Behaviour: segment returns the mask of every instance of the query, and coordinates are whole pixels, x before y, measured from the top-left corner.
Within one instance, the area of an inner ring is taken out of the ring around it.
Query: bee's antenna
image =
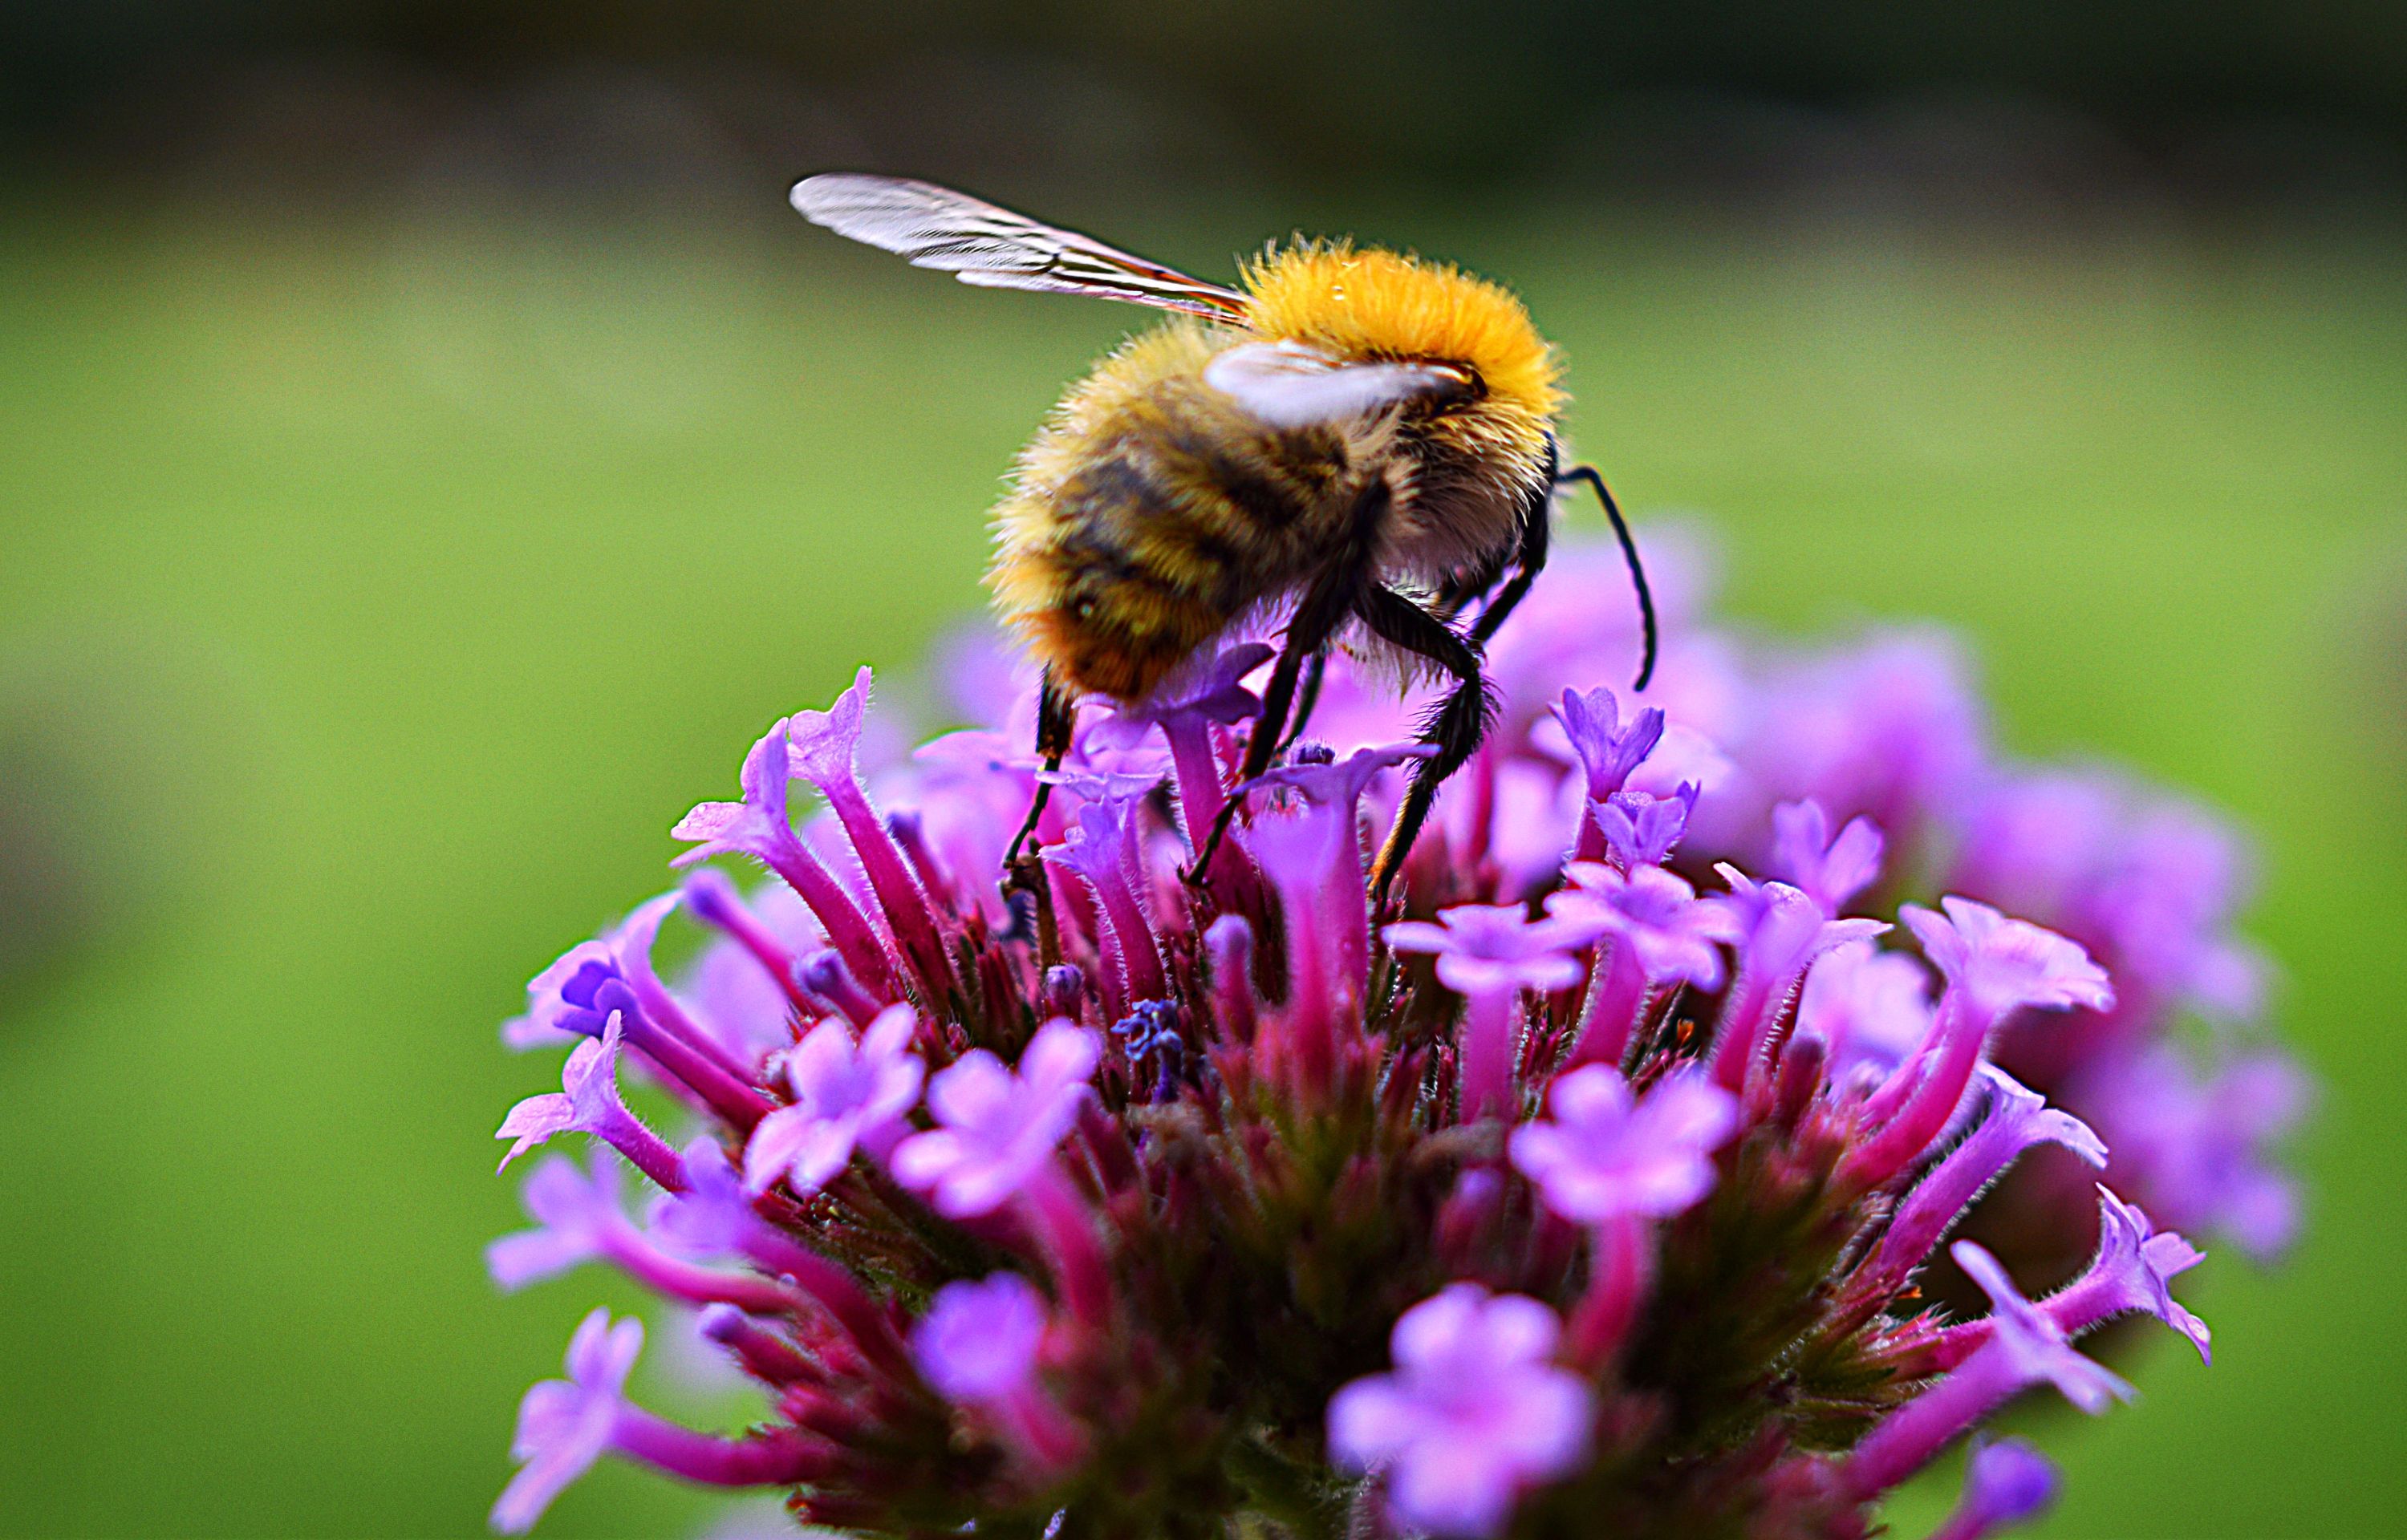
[[[1613,527],[1633,582],[1641,615],[1643,629],[1643,657],[1633,689],[1643,691],[1649,685],[1658,654],[1658,620],[1652,597],[1636,544],[1615,498],[1598,470],[1590,465],[1578,465],[1560,473],[1559,482],[1585,481],[1595,490]]]

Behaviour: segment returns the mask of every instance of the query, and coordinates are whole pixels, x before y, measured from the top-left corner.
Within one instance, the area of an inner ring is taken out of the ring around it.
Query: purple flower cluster
[[[677,835],[772,874],[748,896],[707,868],[538,976],[511,1043],[568,1047],[562,1090],[527,1098],[502,1122],[513,1159],[569,1131],[605,1144],[585,1166],[548,1155],[525,1188],[535,1228],[494,1243],[491,1270],[510,1289],[598,1260],[700,1313],[701,1333],[762,1389],[764,1420],[732,1438],[677,1428],[625,1399],[641,1328],[595,1313],[569,1349],[568,1378],[529,1392],[495,1527],[516,1533],[605,1453],[705,1483],[783,1488],[803,1521],[895,1536],[1492,1536],[1720,1533],[1853,1540],[1876,1525],[1881,1499],[2021,1392],[2044,1387],[2096,1413],[2129,1390],[2074,1344],[2109,1320],[2152,1315],[2208,1352],[2207,1330],[2170,1291],[2200,1253],[2158,1219],[2275,1243],[2287,1200],[2262,1151],[2298,1095],[2262,1047],[2202,1071],[2164,1033],[2173,1012],[2247,1007],[2255,967],[2226,933],[2231,861],[2203,877],[2200,829],[2127,794],[2076,854],[1998,811],[2030,777],[1995,767],[1958,674],[1924,642],[1880,640],[1830,657],[1764,660],[1681,625],[1645,702],[1592,686],[1624,671],[1631,640],[1587,605],[1576,546],[1495,649],[1503,708],[1494,742],[1449,787],[1388,913],[1366,906],[1364,843],[1401,793],[1404,706],[1335,664],[1307,740],[1260,782],[1232,787],[1267,649],[1235,645],[1130,710],[1092,713],[1059,771],[1027,754],[1033,701],[980,659],[980,725],[864,765],[868,681],[773,727],[743,762],[740,799],[696,807]],[[2085,1266],[2035,1298],[1966,1227],[2017,1190],[2027,1220],[2099,1237]],[[1987,1535],[2044,1507],[2055,1477],[2026,1445],[1980,1445],[1950,1536]],[[1042,778],[1051,784],[1032,883],[1006,897],[999,863]],[[677,912],[710,939],[673,990],[649,962],[654,936]],[[622,1073],[660,1086],[692,1127],[673,1140],[630,1110]],[[1194,839],[1233,791],[1244,813],[1191,883]],[[1987,1303],[1951,1309],[1922,1292],[1946,1256]],[[1999,1187],[2043,1148],[2080,1179]],[[2176,1078],[2188,1096],[2123,1107],[2145,1076]],[[658,1190],[639,1216],[623,1196],[622,1159]],[[1892,901],[1949,873],[1936,908]],[[793,781],[815,789],[821,811],[794,824]]]

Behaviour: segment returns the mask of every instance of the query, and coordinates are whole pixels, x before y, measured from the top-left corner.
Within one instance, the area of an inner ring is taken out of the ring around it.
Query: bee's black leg
[[[1285,643],[1265,691],[1262,708],[1256,719],[1236,783],[1241,787],[1264,773],[1281,742],[1305,662],[1317,658],[1346,610],[1325,594],[1326,586],[1315,586],[1299,604],[1289,625]],[[1189,884],[1201,882],[1246,797],[1243,791],[1231,791],[1183,877]]]
[[[1303,664],[1297,698],[1289,723],[1277,746],[1282,751],[1292,746],[1307,728],[1322,686],[1328,657],[1326,646],[1311,654]]]
[[[1402,806],[1375,861],[1369,884],[1374,911],[1383,905],[1388,892],[1429,815],[1439,787],[1474,756],[1486,735],[1493,710],[1476,647],[1420,605],[1387,588],[1373,588],[1360,599],[1356,611],[1375,634],[1396,646],[1436,662],[1456,679],[1455,687],[1424,722],[1422,741],[1436,747],[1436,754],[1417,763]]]
[[[1237,783],[1239,788],[1264,774],[1283,742],[1303,665],[1317,659],[1338,629],[1357,609],[1379,530],[1392,509],[1393,489],[1383,476],[1366,484],[1352,513],[1347,544],[1304,592],[1289,618],[1283,645],[1254,725]],[[1243,790],[1232,790],[1183,878],[1190,883],[1200,883],[1245,798]]]
[[[1058,770],[1073,742],[1075,703],[1060,688],[1049,668],[1044,674],[1040,686],[1036,747],[1047,772]],[[1005,855],[1006,888],[1029,885],[1020,880],[1024,863],[1023,849],[1033,837],[1053,788],[1050,780],[1040,779],[1025,819]]]

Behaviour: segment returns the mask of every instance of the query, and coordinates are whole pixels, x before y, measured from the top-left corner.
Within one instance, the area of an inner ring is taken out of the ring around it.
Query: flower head
[[[1476,1284],[1454,1284],[1401,1317],[1390,1340],[1395,1370],[1350,1382],[1331,1402],[1327,1415],[1332,1453],[1345,1468],[1383,1472],[1389,1503],[1406,1524],[1440,1536],[1481,1537],[1500,1533],[1523,1491],[1569,1472],[1585,1452],[1594,1410],[1590,1392],[1578,1377],[1548,1362],[1560,1334],[1555,1315],[1536,1300],[1518,1295],[1493,1295]]]
[[[746,756],[740,801],[705,804],[678,827],[697,851],[754,858],[775,874],[750,894],[704,871],[544,970],[511,1040],[566,1052],[561,1088],[510,1109],[512,1156],[570,1130],[607,1142],[658,1189],[639,1224],[621,1207],[620,1166],[545,1161],[525,1184],[536,1226],[495,1242],[489,1264],[512,1288],[593,1259],[703,1319],[702,1339],[762,1389],[764,1420],[735,1439],[677,1428],[623,1400],[634,1328],[588,1323],[565,1380],[537,1388],[497,1522],[519,1527],[602,1451],[702,1482],[783,1487],[805,1523],[867,1536],[1035,1531],[1050,1517],[1115,1535],[1289,1527],[1307,1503],[1360,1532],[1523,1537],[1587,1528],[1859,1540],[1887,1493],[2035,1384],[2097,1410],[2129,1389],[2072,1345],[2106,1320],[2144,1311],[2208,1348],[2172,1282],[2200,1257],[2181,1233],[2286,1233],[2292,1198],[2272,1150],[2302,1094],[2259,1028],[2170,1053],[2171,1013],[2253,1011],[2253,955],[2229,926],[2238,884],[2220,825],[2117,779],[2069,772],[2076,795],[2019,795],[2045,776],[1998,756],[1953,652],[1928,637],[1879,636],[1777,655],[1685,617],[1673,573],[1662,673],[1639,710],[1593,685],[1626,671],[1636,638],[1561,584],[1617,552],[1568,550],[1488,653],[1496,728],[1454,777],[1374,915],[1363,866],[1441,685],[1375,680],[1342,650],[1327,657],[1307,740],[1254,742],[1269,770],[1238,785],[1265,646],[1241,640],[1201,652],[1142,703],[1083,702],[1058,767],[1036,757],[1037,678],[990,656],[958,732],[908,757],[862,673],[830,704],[779,720]],[[1995,1307],[1955,1321],[1919,1289],[1958,1227],[2030,1248],[2090,1222],[2090,1193],[2025,1152],[2046,1142],[2103,1171],[2097,1256],[2074,1282],[2033,1302],[2006,1281],[2039,1256],[1955,1249]],[[2030,1512],[2050,1484],[2023,1450],[1984,1446],[1947,1540],[1973,1540]],[[1881,921],[1846,913],[1944,875],[1952,897],[1904,915],[1930,959],[1875,947]],[[709,943],[672,993],[651,964],[653,934],[681,906]],[[654,1082],[692,1126],[673,1150],[620,1096],[620,1066]],[[787,797],[798,775],[827,805],[798,830]],[[1911,857],[1882,871],[1883,830]]]

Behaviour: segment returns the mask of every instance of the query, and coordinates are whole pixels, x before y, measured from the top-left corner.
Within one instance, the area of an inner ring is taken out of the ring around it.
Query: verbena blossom
[[[2154,1124],[2115,1099],[2163,1051],[2170,1011],[2244,1006],[2245,951],[2224,934],[2229,872],[2192,824],[2161,823],[2104,864],[2009,837],[2055,803],[2005,815],[1978,721],[1944,650],[1919,639],[1762,662],[1681,620],[1674,576],[1661,686],[1644,702],[1614,696],[1631,638],[1545,585],[1496,644],[1497,736],[1448,786],[1387,911],[1369,911],[1364,862],[1417,756],[1408,714],[1335,660],[1311,728],[1259,782],[1234,785],[1267,653],[1240,643],[1123,711],[1090,711],[1058,770],[1027,753],[1033,700],[1000,700],[989,669],[970,725],[910,756],[881,747],[865,673],[827,707],[781,718],[744,760],[740,801],[705,803],[677,826],[696,850],[764,867],[758,889],[700,871],[539,975],[513,1043],[568,1053],[563,1081],[503,1120],[513,1156],[577,1133],[598,1146],[584,1167],[550,1154],[526,1179],[533,1227],[493,1245],[496,1281],[520,1289],[593,1261],[699,1314],[699,1336],[762,1389],[759,1421],[733,1439],[676,1427],[627,1403],[634,1325],[580,1327],[566,1378],[532,1391],[497,1525],[519,1530],[598,1457],[632,1459],[695,1482],[778,1488],[800,1520],[865,1535],[1544,1537],[1610,1531],[1862,1540],[1888,1493],[2033,1386],[2101,1411],[2129,1388],[2080,1344],[2108,1321],[2147,1315],[2208,1350],[2207,1328],[2173,1294],[2200,1253],[2153,1204],[2163,1192],[2215,1228],[2273,1208],[2266,1139],[2298,1102],[2271,1074],[2226,1091],[2240,1127],[2205,1128],[2206,1091]],[[2053,1481],[2019,1445],[1977,1449],[1951,1540],[1991,1533],[2043,1506]],[[2073,1253],[2018,1291],[1999,1260],[2032,1224]],[[654,972],[654,934],[680,916],[709,939],[681,979]],[[1021,882],[1006,896],[999,863],[1040,783],[1052,787]],[[688,1125],[667,1137],[628,1109],[619,1075],[653,1081]],[[2271,1056],[2205,1048],[2174,1067],[2202,1087]],[[1196,839],[1232,795],[1239,805],[1219,856],[1195,871]],[[1898,902],[1951,869],[1998,882]],[[1954,819],[1988,809],[1977,852]],[[657,1191],[638,1213],[621,1162]],[[794,780],[821,804],[797,827]]]
[[[1595,1394],[1583,1378],[1553,1362],[1560,1333],[1555,1314],[1535,1299],[1518,1295],[1493,1296],[1476,1283],[1456,1283],[1403,1314],[1390,1338],[1395,1370],[1354,1380],[1332,1397],[1327,1412],[1330,1451],[1340,1468],[1377,1476],[1376,1500],[1410,1529],[1440,1536],[1482,1536],[1500,1532],[1524,1489],[1566,1476],[1587,1452]]]

